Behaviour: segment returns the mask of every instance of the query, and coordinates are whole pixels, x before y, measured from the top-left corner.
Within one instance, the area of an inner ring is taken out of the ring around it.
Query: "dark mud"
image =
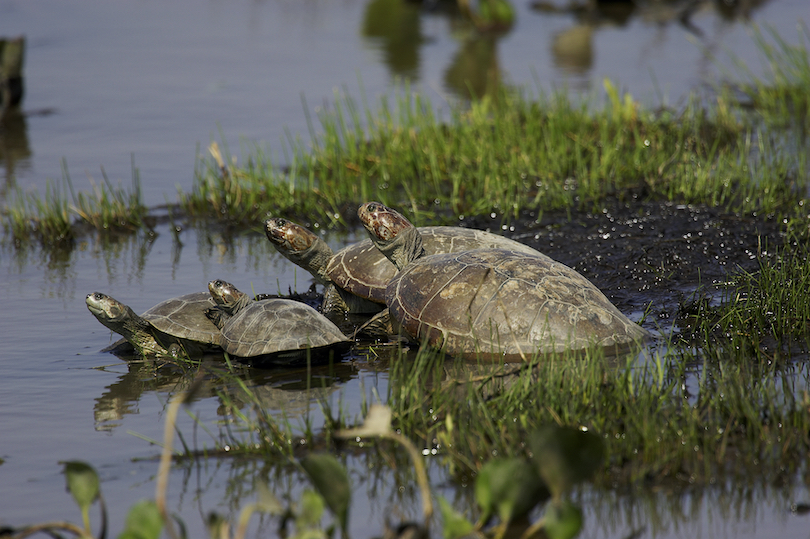
[[[683,303],[692,301],[696,290],[710,294],[732,274],[741,270],[752,272],[757,270],[761,260],[787,241],[783,223],[770,217],[726,213],[714,208],[665,202],[613,202],[604,203],[599,212],[543,213],[538,223],[536,212],[526,212],[503,233],[537,249],[580,272],[604,292],[619,309],[636,319],[646,311],[645,326],[667,332]],[[478,218],[465,221],[464,226],[493,229],[493,222]]]

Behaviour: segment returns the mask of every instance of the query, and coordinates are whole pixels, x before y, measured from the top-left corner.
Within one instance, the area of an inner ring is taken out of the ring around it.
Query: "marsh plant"
[[[132,188],[128,189],[113,185],[103,168],[101,169],[102,181],[97,183],[91,178],[92,192],[75,191],[66,163],[63,159],[62,168],[63,175],[61,183],[47,181],[44,199],[37,192],[27,193],[18,188],[5,210],[6,229],[16,242],[24,242],[33,236],[46,245],[59,244],[73,240],[82,228],[91,228],[99,231],[132,232],[145,227],[148,208],[143,204],[138,169],[132,163]]]
[[[195,181],[190,193],[178,193],[178,205],[186,217],[206,217],[250,227],[270,214],[331,224],[351,219],[356,206],[371,199],[406,209],[417,225],[462,216],[499,215],[504,220],[516,219],[525,209],[541,216],[542,211],[594,208],[607,197],[637,197],[711,206],[734,212],[781,215],[790,220],[803,217],[808,185],[807,89],[810,79],[805,27],[796,46],[772,33],[755,32],[769,74],[758,80],[740,63],[726,77],[728,84],[709,96],[695,96],[678,109],[647,107],[606,79],[604,97],[572,98],[563,93],[532,95],[526,90],[502,89],[498,94],[451,107],[450,113],[440,115],[432,102],[404,87],[392,103],[384,98],[375,106],[340,94],[313,119],[304,102],[309,127],[308,142],[291,133],[276,151],[245,142],[237,157],[225,144],[212,143],[195,164]],[[45,240],[71,237],[78,232],[72,217],[99,229],[144,227],[147,212],[140,202],[139,180],[133,166],[133,189],[115,188],[105,177],[89,194],[74,193],[66,169],[62,186],[50,185],[44,196],[19,193],[5,209],[7,229],[17,241],[34,234]]]

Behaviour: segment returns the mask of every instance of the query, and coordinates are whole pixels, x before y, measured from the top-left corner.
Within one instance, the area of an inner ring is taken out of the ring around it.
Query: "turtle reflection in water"
[[[352,342],[343,335],[335,324],[311,307],[301,302],[288,299],[270,299],[255,301],[226,281],[214,280],[209,283],[209,290],[217,306],[206,314],[221,327],[221,346],[228,353],[253,366],[268,366],[324,359],[348,350]]]
[[[441,348],[448,354],[470,357],[481,356],[531,357],[536,354],[581,349],[592,346],[621,348],[649,337],[649,333],[626,317],[590,282],[574,270],[541,254],[531,254],[508,249],[477,249],[451,254],[425,255],[419,231],[399,213],[379,203],[371,202],[360,207],[358,214],[374,243],[401,270],[387,286],[386,301],[393,321],[409,336]]]
[[[128,306],[103,293],[94,292],[86,295],[86,305],[98,321],[113,331],[121,335],[140,353],[146,355],[165,355],[176,356],[183,352],[188,355],[198,355],[206,351],[219,349],[221,334],[219,330],[205,315],[205,310],[213,305],[210,296],[203,292],[189,294],[167,300],[156,305],[139,316]]]

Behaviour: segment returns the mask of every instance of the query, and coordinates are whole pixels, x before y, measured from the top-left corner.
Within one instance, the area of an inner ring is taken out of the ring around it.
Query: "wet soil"
[[[602,204],[600,211],[543,213],[538,222],[536,212],[526,211],[504,233],[537,249],[580,272],[602,290],[619,309],[635,319],[646,311],[645,326],[652,328],[658,326],[664,331],[670,327],[681,306],[692,299],[696,290],[711,293],[732,274],[741,270],[752,272],[757,270],[761,259],[770,256],[773,249],[784,244],[786,240],[783,223],[771,217],[727,213],[715,208],[666,202],[612,200]],[[493,222],[479,218],[466,220],[464,226],[493,229]]]

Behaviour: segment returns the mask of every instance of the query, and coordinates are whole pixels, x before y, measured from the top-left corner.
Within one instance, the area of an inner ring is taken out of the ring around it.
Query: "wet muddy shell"
[[[426,341],[452,355],[471,356],[477,355],[519,357],[568,349],[575,350],[591,346],[621,346],[647,338],[650,334],[618,311],[596,287],[572,269],[549,258],[511,250],[481,249],[455,254],[433,255],[416,260],[396,276],[387,287],[386,298],[392,315],[413,338]]]
[[[386,286],[397,273],[396,267],[368,239],[347,247],[337,252],[328,263],[326,271],[332,281],[339,287],[349,291],[353,294],[380,303],[385,303]],[[540,255],[538,251],[526,245],[499,235],[480,230],[457,227],[437,226],[439,227],[422,227],[418,229],[421,235],[426,255],[445,253],[456,253],[473,249],[490,248],[499,248]]]

